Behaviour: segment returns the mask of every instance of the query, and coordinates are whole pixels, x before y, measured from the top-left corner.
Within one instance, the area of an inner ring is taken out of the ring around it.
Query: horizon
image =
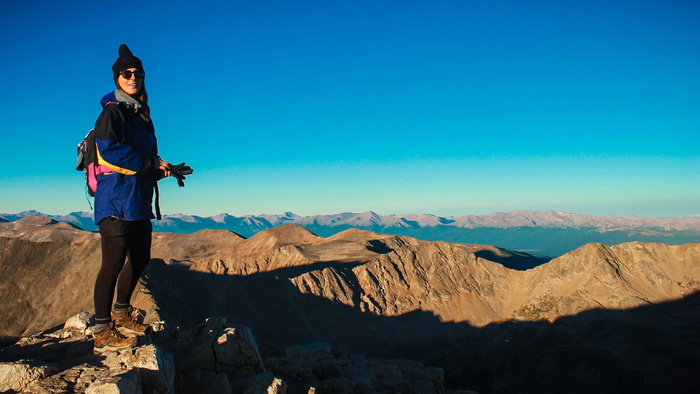
[[[700,3],[615,0],[604,2],[503,1],[479,3],[453,1],[396,3],[363,1],[247,2],[216,1],[197,4],[163,0],[141,4],[126,20],[115,21],[112,4],[14,2],[5,7],[1,29],[5,94],[0,95],[3,153],[0,157],[0,211],[76,212],[91,209],[82,173],[74,171],[76,145],[96,122],[101,97],[114,89],[111,67],[123,42],[143,61],[160,154],[174,164],[185,161],[196,170],[180,189],[173,178],[160,181],[162,210],[206,217],[225,212],[235,216],[250,212],[295,212],[302,216],[343,212],[427,212],[444,218],[521,210],[565,212],[605,216],[670,217],[700,215],[700,118],[696,115],[700,104]],[[128,33],[130,24],[138,27],[138,34],[110,34],[115,24]]]
[[[425,212],[421,213],[391,213],[383,214],[373,210],[361,212],[341,211],[343,212],[303,215],[298,214],[292,211],[286,211],[282,213],[233,214],[225,212],[221,212],[213,215],[201,215],[178,212],[172,213],[162,213],[163,218],[176,215],[206,218],[223,215],[238,217],[284,216],[288,214],[304,218],[318,216],[331,216],[345,214],[349,214],[358,215],[372,213],[382,216],[393,216],[416,215],[416,216],[427,215],[442,218],[458,218],[462,216],[487,216],[500,213],[505,214],[514,214],[522,212],[527,212],[565,214],[591,216],[632,218],[649,219],[678,219],[699,218],[700,214],[695,214],[676,216],[652,216],[630,215],[592,215],[574,212],[550,210],[543,211],[537,210],[528,210],[496,211],[484,214],[443,215],[439,215]],[[32,209],[18,212],[0,212],[0,217],[5,217],[2,215],[20,216],[29,216],[29,214],[39,214],[45,216],[69,216],[73,214],[87,213],[92,217],[93,213],[89,211],[74,211],[66,213],[48,213]]]

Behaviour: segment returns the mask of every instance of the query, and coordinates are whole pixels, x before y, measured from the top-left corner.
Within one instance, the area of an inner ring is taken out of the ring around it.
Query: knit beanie
[[[120,72],[129,68],[136,68],[144,71],[142,63],[140,59],[134,56],[127,46],[128,45],[122,44],[119,48],[118,52],[119,56],[112,67],[115,83],[120,75]]]

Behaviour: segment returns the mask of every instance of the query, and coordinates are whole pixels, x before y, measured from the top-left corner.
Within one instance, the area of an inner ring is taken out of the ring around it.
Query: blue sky
[[[529,209],[584,213],[656,216],[700,214],[700,3],[695,1],[231,1],[106,3],[90,1],[41,2],[31,0],[4,5],[0,20],[2,93],[0,97],[1,144],[0,213],[34,209],[55,215],[89,209],[81,174],[74,170],[76,144],[92,126],[100,111],[99,99],[114,88],[111,72],[119,44],[126,43],[143,62],[162,157],[174,163],[185,161],[196,169],[182,189],[171,178],[161,182],[163,212],[204,215],[281,213],[288,210],[303,215],[345,212],[426,213],[449,216]]]

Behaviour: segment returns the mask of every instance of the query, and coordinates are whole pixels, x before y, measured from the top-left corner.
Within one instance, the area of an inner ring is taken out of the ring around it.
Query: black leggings
[[[108,218],[100,222],[102,261],[101,267],[96,280],[94,290],[95,318],[110,318],[110,314],[115,290],[117,295],[116,302],[124,304],[128,304],[140,277],[150,260],[151,234],[152,229],[150,221],[125,222],[115,218]]]

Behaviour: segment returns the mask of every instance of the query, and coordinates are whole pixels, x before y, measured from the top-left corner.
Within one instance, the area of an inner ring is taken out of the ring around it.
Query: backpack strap
[[[155,202],[156,220],[160,220],[162,219],[159,201],[159,192],[158,181],[156,181],[154,185],[155,189]]]

